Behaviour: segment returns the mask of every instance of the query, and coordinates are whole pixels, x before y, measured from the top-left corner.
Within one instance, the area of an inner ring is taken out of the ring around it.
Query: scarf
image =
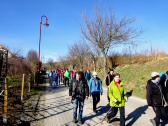
[[[120,87],[120,85],[121,81],[117,82],[114,83],[118,86],[116,87]]]
[[[159,81],[157,80],[151,80],[152,82],[158,85],[159,85]]]

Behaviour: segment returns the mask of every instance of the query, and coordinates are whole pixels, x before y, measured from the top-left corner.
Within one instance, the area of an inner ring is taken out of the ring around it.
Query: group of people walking
[[[63,79],[63,70],[59,69],[55,70],[47,71],[48,76],[49,80],[50,86],[58,87],[61,83]]]
[[[63,71],[63,70],[58,69],[57,71],[52,71],[51,74],[52,85],[59,85],[62,80],[64,85],[69,87],[69,96],[71,97],[71,101],[73,104],[73,122],[76,123],[78,122],[82,124],[84,122],[82,117],[83,113],[84,102],[89,96],[92,97],[93,101],[93,112],[96,113],[100,110],[97,110],[97,105],[100,101],[100,97],[103,93],[103,91],[102,80],[98,77],[97,72],[95,72],[91,73],[88,69],[85,73],[81,71],[78,72],[75,70],[70,71],[67,69]],[[156,117],[155,118],[150,120],[153,125],[154,126],[158,126],[165,121],[167,114],[165,107],[166,106],[168,106],[168,71],[165,73],[160,74],[156,72],[152,72],[151,74],[151,78],[147,82],[146,90],[147,102],[148,106],[152,108],[156,115]],[[119,110],[120,112],[120,126],[125,126],[125,104],[128,98],[128,97],[125,93],[124,84],[121,79],[119,73],[115,73],[114,70],[110,69],[105,79],[105,81],[107,88],[107,94],[108,104],[110,108],[106,115],[105,119],[109,124],[116,115]],[[78,114],[78,110],[79,108],[79,112]]]
[[[100,97],[103,93],[102,80],[98,77],[97,72],[90,73],[92,72],[88,71],[84,73],[82,72],[77,72],[76,74],[76,78],[73,79],[70,85],[69,90],[69,96],[71,97],[71,101],[73,104],[73,122],[75,123],[79,122],[79,123],[83,124],[83,118],[82,118],[84,103],[85,99],[88,99],[89,96],[91,96],[93,100],[93,112],[96,113],[98,112],[97,107],[98,102],[99,104],[100,98]],[[119,109],[120,113],[120,124],[121,126],[125,126],[125,103],[127,100],[127,98],[124,93],[124,84],[121,80],[120,78],[120,74],[116,73],[112,70],[111,69],[106,78],[106,83],[108,86],[108,92],[107,96],[109,101],[110,109],[107,113],[106,120],[109,123],[116,115]],[[79,108],[78,119],[77,116],[77,109]]]
[[[76,79],[76,70],[69,71],[68,69],[62,69],[58,68],[57,70],[53,70],[47,71],[48,76],[49,80],[50,86],[55,86],[53,87],[57,86],[56,87],[60,85],[61,83],[64,84],[64,85],[69,87],[70,80],[74,79],[75,77]]]

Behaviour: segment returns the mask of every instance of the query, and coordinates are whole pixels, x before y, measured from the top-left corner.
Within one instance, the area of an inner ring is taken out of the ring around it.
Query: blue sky
[[[69,45],[82,39],[81,30],[81,25],[83,24],[83,20],[81,16],[82,12],[85,12],[88,16],[93,16],[95,7],[97,6],[101,8],[105,13],[112,9],[116,14],[117,18],[126,17],[135,17],[137,21],[133,24],[138,28],[142,28],[144,32],[138,39],[138,45],[137,50],[139,51],[144,50],[151,47],[166,51],[167,47],[168,35],[168,5],[168,0],[0,0],[0,44],[3,44],[13,50],[21,50],[21,53],[25,56],[29,49],[33,49],[38,50],[39,33],[39,29],[40,17],[44,15],[48,16],[50,26],[47,28],[43,27],[42,34],[41,57],[42,55],[43,60],[47,60],[49,58],[57,59],[61,55],[66,55],[68,50],[68,45]]]

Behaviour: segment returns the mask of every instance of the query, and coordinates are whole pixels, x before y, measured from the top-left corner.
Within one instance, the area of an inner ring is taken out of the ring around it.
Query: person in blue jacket
[[[91,70],[87,70],[85,73],[85,79],[87,80],[87,84],[89,82],[92,76],[91,72],[89,71]]]
[[[100,94],[101,96],[103,92],[102,85],[102,80],[101,82],[100,77],[99,79],[96,72],[92,72],[94,73],[91,75],[93,75],[89,82],[89,87],[90,95],[92,95],[93,101],[93,112],[97,113],[97,108],[96,107],[100,100]]]

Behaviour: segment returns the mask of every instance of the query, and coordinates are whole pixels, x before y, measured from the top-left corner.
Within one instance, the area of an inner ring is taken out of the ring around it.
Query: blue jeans
[[[79,106],[79,110],[78,119],[80,122],[82,119],[83,110],[84,104],[84,100],[79,98],[75,98],[73,102],[73,118],[76,119],[77,119],[77,111]]]
[[[60,85],[61,79],[60,81],[61,78],[59,74],[58,75],[58,85]]]

